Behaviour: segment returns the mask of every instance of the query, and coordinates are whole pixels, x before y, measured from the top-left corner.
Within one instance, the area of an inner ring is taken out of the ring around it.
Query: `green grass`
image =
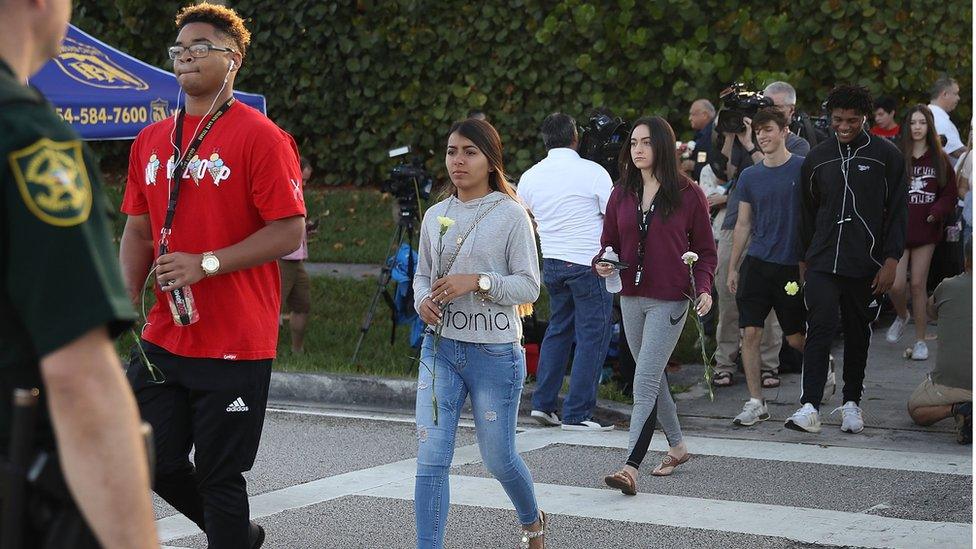
[[[306,204],[310,219],[318,219],[320,224],[317,233],[309,238],[309,260],[315,262],[356,263],[382,263],[391,253],[388,247],[396,228],[395,206],[396,202],[391,195],[374,190],[327,190],[311,189],[306,191]],[[416,227],[419,232],[419,222]]]
[[[372,324],[365,337],[356,363],[350,363],[357,342],[365,313],[376,290],[376,279],[362,280],[316,277],[312,281],[312,306],[305,338],[305,354],[295,356],[290,349],[290,331],[286,322],[279,332],[279,351],[275,369],[291,371],[321,371],[401,377],[412,377],[416,370],[416,355],[408,343],[410,324],[397,325],[395,345],[390,346],[390,310],[382,298],[378,302]]]

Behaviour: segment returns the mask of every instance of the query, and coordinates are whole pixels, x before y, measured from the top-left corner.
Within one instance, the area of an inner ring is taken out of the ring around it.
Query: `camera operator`
[[[592,110],[589,116],[587,124],[581,128],[582,132],[579,136],[578,153],[581,158],[594,162],[602,166],[610,176],[612,181],[617,181],[620,171],[620,153],[624,143],[629,139],[629,129],[621,118],[615,116],[611,110],[605,107],[597,107]]]
[[[110,339],[129,326],[136,316],[126,297],[110,238],[101,179],[86,148],[37,91],[26,86],[27,78],[58,53],[70,19],[70,2],[2,1],[0,57],[0,159],[0,312],[0,452],[6,462],[0,466],[4,523],[0,536],[4,547],[139,548],[158,547],[153,519],[146,451],[139,434],[136,404]],[[11,415],[14,388],[39,391],[35,429],[24,429],[18,411]]]
[[[737,175],[743,170],[762,160],[766,157],[756,144],[756,138],[751,126],[751,118],[743,113],[741,131],[734,133],[726,131],[717,134],[721,149],[710,163],[720,178],[724,174],[729,182],[727,194],[708,197],[710,207],[725,205],[726,212],[718,237],[719,266],[716,275],[719,280],[725,280],[732,248],[732,236],[737,220],[739,198],[736,187]],[[717,284],[719,298],[719,319],[716,335],[717,343],[715,376],[712,381],[717,388],[734,384],[735,359],[739,349],[739,327],[737,306],[734,298],[725,284]],[[762,384],[764,388],[777,387],[780,382],[778,376],[779,355],[782,344],[782,331],[774,315],[770,313],[764,326],[760,351],[762,362]],[[778,82],[770,85],[772,97],[749,98],[756,106],[769,105],[769,101],[785,114],[793,115],[795,103],[795,92],[789,93],[793,88],[786,83]],[[786,138],[786,149],[793,155],[804,156],[810,151],[810,145],[806,140],[790,132]],[[725,100],[725,109],[729,109],[730,101],[735,101],[733,97]],[[717,124],[718,129],[724,129],[722,124]]]
[[[795,88],[787,82],[777,81],[766,86],[763,92],[764,96],[772,100],[774,105],[787,117],[791,133],[806,140],[811,148],[830,137],[830,133],[827,128],[818,127],[807,113],[796,111],[797,100]]]

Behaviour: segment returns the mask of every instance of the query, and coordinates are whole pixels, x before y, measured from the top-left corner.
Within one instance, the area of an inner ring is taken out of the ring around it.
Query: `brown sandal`
[[[670,476],[676,467],[686,462],[690,459],[691,455],[690,453],[686,453],[681,459],[677,459],[669,454],[664,457],[659,467],[650,473],[654,476]]]
[[[717,372],[713,375],[712,382],[713,386],[718,387],[728,387],[734,385],[735,383],[734,377],[732,373],[723,371],[721,372]]]
[[[761,383],[763,388],[774,388],[779,387],[781,382],[777,374],[770,371],[763,371],[761,374]]]
[[[621,470],[611,475],[605,476],[605,482],[609,487],[620,490],[623,494],[632,496],[637,494],[635,479],[625,470]]]

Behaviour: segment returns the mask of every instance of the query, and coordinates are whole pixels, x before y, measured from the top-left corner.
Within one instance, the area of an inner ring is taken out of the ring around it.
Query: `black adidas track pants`
[[[129,362],[127,374],[134,391],[143,419],[153,425],[156,454],[155,492],[205,531],[210,549],[239,549],[248,547],[249,511],[246,483],[242,473],[252,467],[258,448],[264,419],[270,381],[272,360],[236,361],[190,358],[178,356],[143,340],[143,346],[150,361],[166,378],[155,381],[135,351]],[[195,449],[193,463],[188,459],[191,447]]]

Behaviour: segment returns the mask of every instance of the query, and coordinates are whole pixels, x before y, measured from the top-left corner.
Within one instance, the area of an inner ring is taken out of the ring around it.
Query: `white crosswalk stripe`
[[[546,503],[546,511],[551,514],[740,533],[753,535],[784,537],[798,542],[860,547],[917,549],[921,547],[964,547],[971,538],[972,527],[968,524],[907,520],[836,511],[655,494],[639,494],[633,497],[622,497],[619,492],[603,489],[535,483],[536,498]],[[450,480],[452,504],[503,509],[513,509],[507,495],[495,479],[476,477],[452,476]],[[413,478],[366,491],[362,495],[412,500],[414,491]]]

